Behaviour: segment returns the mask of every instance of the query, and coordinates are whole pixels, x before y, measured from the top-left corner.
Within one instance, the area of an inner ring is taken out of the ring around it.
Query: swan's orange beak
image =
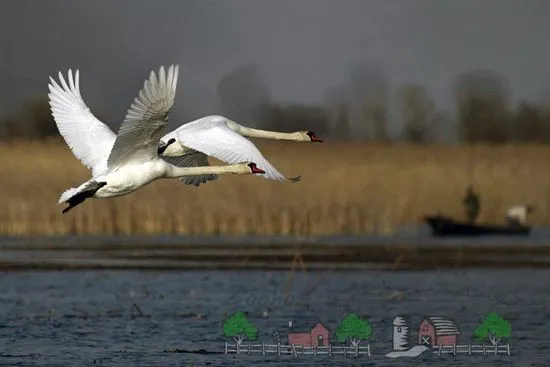
[[[255,174],[265,174],[265,171],[262,170],[258,168],[257,167],[255,163],[249,163],[248,165],[250,168],[252,173]]]
[[[323,142],[323,140],[317,137],[314,132],[310,131],[309,131],[305,134],[310,138],[311,142]]]

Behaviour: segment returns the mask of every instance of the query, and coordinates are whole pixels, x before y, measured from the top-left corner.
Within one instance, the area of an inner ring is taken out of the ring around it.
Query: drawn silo
[[[397,351],[401,351],[408,350],[408,346],[409,342],[408,340],[409,332],[409,328],[405,319],[400,316],[396,316],[393,321],[393,350]]]

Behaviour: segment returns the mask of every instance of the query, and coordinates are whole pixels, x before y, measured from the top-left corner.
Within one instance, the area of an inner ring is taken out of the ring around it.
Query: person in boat
[[[533,207],[529,205],[516,205],[509,208],[506,214],[506,220],[510,226],[527,226],[527,219],[528,215],[532,213]]]
[[[466,215],[469,223],[472,224],[476,221],[480,211],[480,203],[479,196],[473,191],[473,187],[470,185],[467,189],[467,194],[463,201],[464,207],[465,205]]]

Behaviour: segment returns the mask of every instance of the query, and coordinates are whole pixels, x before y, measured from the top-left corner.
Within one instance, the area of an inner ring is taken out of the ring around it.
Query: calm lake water
[[[0,236],[0,249],[4,246],[12,247],[20,245],[24,246],[39,247],[46,245],[84,246],[111,245],[123,246],[128,245],[175,245],[196,244],[196,243],[222,246],[238,244],[244,245],[249,244],[259,245],[268,244],[287,244],[291,243],[312,244],[348,245],[359,244],[367,246],[381,244],[386,245],[407,243],[413,245],[447,245],[452,246],[456,244],[478,246],[500,246],[513,245],[550,246],[550,227],[535,227],[528,236],[485,236],[465,238],[440,238],[432,236],[429,227],[423,225],[402,227],[390,235],[379,236],[375,235],[333,236],[242,236],[235,237],[227,236],[179,236],[175,235],[165,236],[152,235],[146,236],[89,235],[85,236],[52,236],[24,237]]]
[[[487,270],[480,269],[421,272],[297,272],[293,275],[287,272],[246,271],[238,272],[206,271],[167,272],[107,271],[72,272],[5,272],[0,275],[0,366],[60,366],[64,365],[105,366],[233,366],[379,365],[406,366],[414,365],[497,366],[504,365],[541,366],[550,364],[549,324],[550,320],[550,270]],[[342,318],[350,311],[368,319],[372,325],[371,357],[316,356],[224,355],[223,319],[236,311],[248,312],[248,319],[257,326],[259,342],[273,343],[272,331],[278,329],[284,342],[290,319],[296,327],[308,321],[320,321],[333,332]],[[489,312],[498,312],[510,323],[512,330],[510,337],[511,355],[490,356],[446,355],[438,357],[427,352],[415,358],[390,359],[384,355],[392,350],[392,321],[396,315],[406,316],[410,326],[411,346],[417,339],[418,326],[423,317],[441,316],[453,319],[461,330],[459,344],[477,343],[471,334]],[[188,353],[204,349],[206,354]]]

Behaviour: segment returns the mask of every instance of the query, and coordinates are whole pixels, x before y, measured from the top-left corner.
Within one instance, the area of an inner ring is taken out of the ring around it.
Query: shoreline
[[[505,238],[477,240],[459,239],[377,237],[186,237],[111,236],[69,237],[38,237],[0,238],[0,270],[20,271],[39,270],[153,270],[161,271],[180,270],[304,270],[385,270],[389,271],[406,270],[424,270],[462,268],[537,268],[550,269],[550,242],[530,243],[527,239]]]

